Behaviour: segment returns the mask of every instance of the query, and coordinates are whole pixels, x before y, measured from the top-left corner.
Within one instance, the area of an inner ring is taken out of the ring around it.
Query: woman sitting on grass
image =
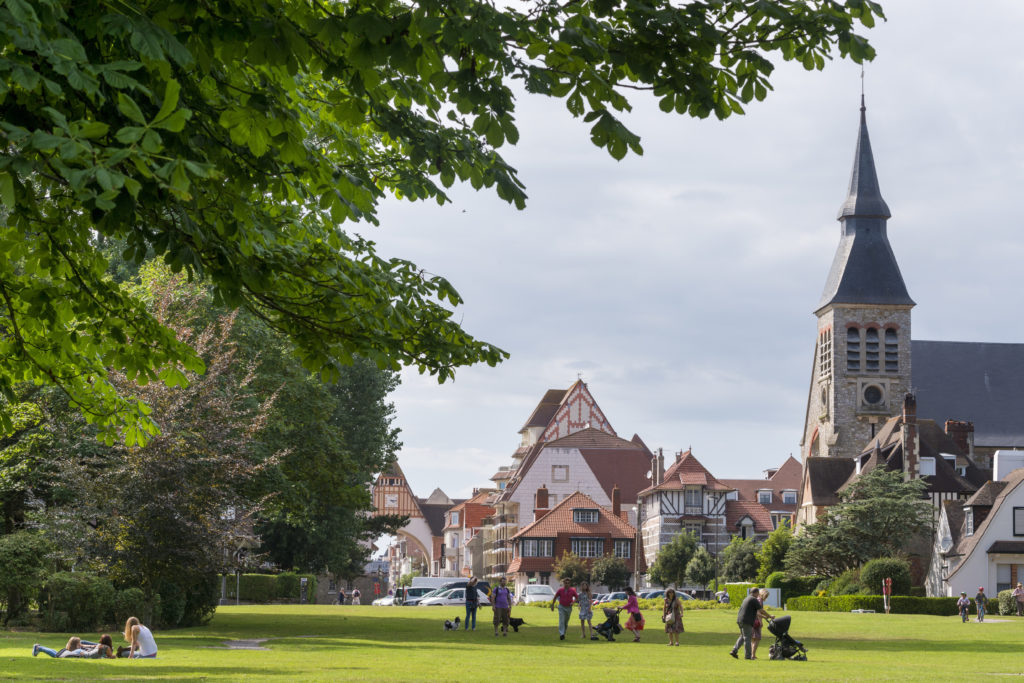
[[[55,658],[87,658],[91,659],[102,658],[114,658],[112,640],[109,635],[105,634],[101,637],[99,644],[83,641],[78,637],[71,637],[65,647],[57,651],[38,644],[33,645],[33,656],[37,656],[41,652]]]
[[[127,656],[130,658],[156,658],[157,654],[157,648],[154,637],[149,629],[140,623],[139,619],[133,616],[129,618],[126,622],[124,633],[124,637],[130,644]]]

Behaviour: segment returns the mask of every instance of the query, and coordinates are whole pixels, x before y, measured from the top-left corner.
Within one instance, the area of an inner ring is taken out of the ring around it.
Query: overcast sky
[[[404,445],[398,459],[418,496],[440,487],[452,497],[465,497],[511,459],[521,427],[547,388],[566,388],[581,375],[620,437],[639,434],[650,447],[672,452],[692,446],[695,455],[719,478],[751,478],[799,453],[816,330],[814,314],[840,234],[835,217],[847,190],[857,132],[861,68],[838,58],[819,73],[779,62],[768,99],[723,122],[662,114],[647,97],[636,97],[629,125],[643,137],[644,155],[617,162],[590,144],[586,125],[568,115],[561,100],[518,99],[519,146],[502,151],[527,185],[528,207],[518,212],[487,191],[457,190],[448,206],[393,201],[382,210],[382,227],[363,229],[385,255],[406,258],[450,280],[466,301],[456,314],[470,333],[512,353],[501,366],[462,369],[448,385],[407,370],[393,398]],[[1024,3],[1017,1],[890,0],[884,4],[889,21],[865,33],[879,51],[865,75],[868,124],[883,195],[892,212],[888,234],[915,307],[914,339],[1024,342],[1020,273],[1024,255],[1020,213],[1024,184],[1024,61],[1019,34],[1024,25]]]

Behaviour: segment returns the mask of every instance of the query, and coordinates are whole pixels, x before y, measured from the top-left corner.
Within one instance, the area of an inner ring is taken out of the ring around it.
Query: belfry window
[[[879,371],[879,337],[878,330],[874,328],[870,328],[866,330],[865,339],[865,370],[871,372],[875,372]]]
[[[897,330],[888,327],[885,331],[885,371],[894,373],[899,371],[898,352],[898,339]]]
[[[861,342],[859,329],[850,326],[847,331],[847,370],[853,372],[859,372],[861,367]]]
[[[821,379],[831,379],[832,375],[832,332],[830,328],[822,331],[819,339],[820,361],[820,375]]]

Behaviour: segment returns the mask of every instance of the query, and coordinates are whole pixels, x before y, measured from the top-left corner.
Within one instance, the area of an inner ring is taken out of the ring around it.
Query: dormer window
[[[573,522],[582,524],[597,523],[598,521],[598,510],[594,509],[573,509]]]
[[[786,490],[782,492],[783,504],[797,504],[797,491],[793,490]]]
[[[969,507],[964,507],[965,517],[965,535],[969,536],[973,535],[974,531],[973,508]]]
[[[758,490],[758,503],[764,505],[768,505],[772,503],[772,490]]]
[[[459,514],[456,510],[456,512],[451,512],[451,522],[449,522],[453,525],[458,525],[459,523]]]
[[[1013,507],[1013,536],[1024,536],[1024,507]]]

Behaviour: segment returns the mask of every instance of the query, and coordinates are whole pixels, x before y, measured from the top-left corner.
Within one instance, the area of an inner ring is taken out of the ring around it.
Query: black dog
[[[461,618],[457,617],[453,620],[445,620],[444,625],[444,631],[455,631],[459,630],[460,624],[460,619]]]
[[[521,618],[510,618],[509,623],[512,628],[515,632],[518,632],[520,626],[524,625],[526,622]]]

